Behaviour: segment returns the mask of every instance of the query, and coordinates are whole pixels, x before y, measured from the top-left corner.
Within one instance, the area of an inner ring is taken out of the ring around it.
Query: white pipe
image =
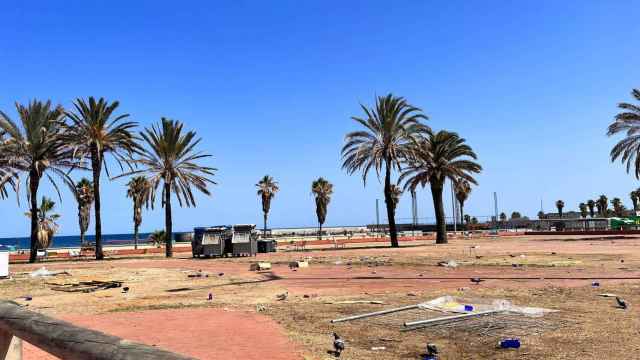
[[[503,312],[503,310],[489,310],[486,311],[457,315],[442,317],[424,320],[420,320],[411,322],[405,322],[404,325],[405,327],[409,327],[417,325],[426,325],[434,323],[444,322],[452,320],[464,319],[467,318],[480,316],[493,314]]]
[[[375,316],[383,315],[396,312],[408,310],[415,309],[420,306],[416,304],[417,305],[412,305],[403,307],[390,309],[369,313],[362,314],[331,320],[331,323],[343,322],[353,320]]]

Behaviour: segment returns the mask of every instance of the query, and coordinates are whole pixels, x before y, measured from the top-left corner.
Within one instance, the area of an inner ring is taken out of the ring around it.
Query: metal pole
[[[417,201],[415,189],[411,191],[412,203],[412,214],[413,220],[412,218],[413,224],[413,236],[415,236],[415,231],[417,224],[418,220],[417,209]]]
[[[379,199],[376,199],[376,237],[378,237],[380,231],[380,227],[379,210]]]
[[[493,314],[502,312],[505,310],[491,310],[487,311],[457,315],[436,318],[432,319],[415,321],[411,322],[405,322],[404,325],[406,327],[410,327],[418,325],[427,326],[431,324],[450,321],[455,320],[481,316]]]
[[[494,197],[494,203],[495,221],[495,227],[497,233],[498,227],[498,208],[497,197],[497,193],[495,192],[493,193]]]
[[[454,184],[452,180],[450,183],[451,190],[452,206],[453,217],[452,215],[453,222],[454,234],[455,234],[457,230],[457,227],[456,222],[457,224],[456,217],[456,209],[455,205],[456,201],[454,191]]]
[[[343,322],[363,318],[382,315],[402,311],[419,308],[418,304],[415,305],[413,305],[396,308],[390,309],[374,312],[357,315],[350,316],[348,317],[331,320],[331,323]]]

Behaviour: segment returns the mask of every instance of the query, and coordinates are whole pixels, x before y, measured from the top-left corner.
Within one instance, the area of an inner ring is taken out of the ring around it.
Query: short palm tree
[[[51,213],[55,207],[55,202],[50,199],[50,198],[43,196],[41,200],[41,203],[35,214],[38,220],[37,243],[36,250],[41,249],[46,249],[52,245],[54,235],[57,231],[59,227],[56,222],[60,217],[60,215],[56,213]],[[28,217],[32,217],[32,212],[31,211],[24,213]]]
[[[560,218],[564,217],[563,216],[563,209],[565,204],[564,203],[562,200],[557,200],[555,204],[558,211],[559,217]]]
[[[584,203],[580,203],[579,206],[579,208],[581,215],[582,218],[586,218],[588,213],[587,210],[587,205]]]
[[[162,199],[161,203],[165,210],[166,257],[172,257],[172,218],[171,195],[175,195],[180,206],[186,205],[187,207],[196,206],[193,188],[209,196],[208,186],[216,183],[209,178],[215,175],[216,168],[197,165],[197,161],[210,157],[210,155],[195,151],[196,146],[200,143],[200,139],[196,139],[196,134],[193,130],[183,133],[183,124],[179,121],[162,118],[160,123],[144,130],[140,135],[146,145],[135,162],[140,168],[118,176],[118,177],[141,174],[145,175],[152,190],[150,194],[150,202],[153,207],[158,188],[162,185]]]
[[[499,214],[499,218],[501,223],[503,227],[505,227],[507,219],[507,217],[506,213],[502,212]]]
[[[602,217],[607,217],[608,209],[608,198],[603,194],[604,195],[600,195],[596,202],[596,206],[598,210],[599,215]]]
[[[588,200],[586,204],[589,210],[589,216],[592,218],[596,217],[595,216],[595,212],[594,210],[596,203],[594,200],[590,199],[591,200]]]
[[[325,223],[329,203],[331,199],[331,195],[333,194],[333,184],[321,177],[312,182],[311,189],[315,199],[316,207],[316,213],[319,225],[319,238],[322,239],[322,225]]]
[[[263,231],[263,237],[266,237],[267,223],[268,214],[270,209],[271,202],[275,195],[279,190],[278,182],[276,182],[270,175],[266,175],[255,185],[258,189],[256,194],[261,198],[264,224]]]
[[[467,180],[458,181],[455,187],[455,196],[460,206],[460,220],[464,219],[464,204],[468,198],[471,192],[471,185]]]
[[[152,190],[148,180],[143,176],[134,176],[127,184],[127,197],[132,199],[133,205],[134,240],[134,249],[138,248],[139,227],[142,221],[142,205],[148,206]]]
[[[406,187],[414,191],[418,185],[424,187],[428,182],[430,186],[436,215],[437,230],[436,243],[441,244],[447,243],[447,237],[443,197],[444,180],[449,179],[455,184],[463,180],[473,184],[478,184],[473,175],[481,172],[482,168],[476,161],[477,156],[470,146],[465,143],[465,139],[455,133],[442,130],[436,133],[430,133],[425,139],[415,142],[405,168],[400,177],[400,181],[404,181]]]
[[[24,175],[28,178],[28,188],[27,197],[30,202],[31,226],[30,262],[36,262],[38,238],[38,212],[37,195],[41,179],[45,178],[49,180],[60,197],[59,189],[52,175],[56,176],[69,184],[73,183],[68,174],[69,170],[82,165],[73,159],[73,153],[61,138],[64,112],[61,106],[53,107],[50,101],[44,102],[34,100],[26,106],[16,103],[16,109],[20,119],[20,125],[11,120],[5,113],[0,112],[0,131],[6,133],[2,142],[3,176],[0,185],[0,189],[5,189],[7,184],[13,184],[16,189],[20,177]]]
[[[640,152],[640,105],[622,102],[618,104],[618,108],[623,110],[615,116],[614,122],[609,125],[607,135],[612,136],[622,132],[626,136],[616,144],[612,149],[610,153],[611,161],[613,162],[619,159],[624,165],[626,162],[626,171],[630,172],[633,167],[635,177],[640,179],[640,156],[638,156]],[[634,88],[631,93],[636,101],[640,101],[640,90]]]
[[[634,190],[630,192],[630,198],[632,202],[634,212],[638,210],[638,206],[639,194],[637,190]]]
[[[537,215],[538,219],[544,219],[545,217],[545,213],[541,210],[542,211],[538,211]]]
[[[90,222],[90,218],[91,206],[94,200],[93,193],[93,185],[90,180],[83,177],[82,179],[72,186],[69,186],[78,206],[78,216],[80,235],[80,241],[81,245],[85,245],[85,235]]]
[[[511,219],[521,219],[522,217],[521,213],[520,213],[517,211],[513,211],[511,215]]]
[[[616,216],[621,217],[623,214],[624,207],[620,198],[619,198],[616,197],[611,200],[611,205],[613,206],[614,212]]]
[[[402,161],[409,156],[411,146],[421,134],[428,132],[429,128],[420,122],[427,119],[420,109],[411,105],[403,98],[389,95],[377,97],[375,108],[371,108],[361,105],[365,117],[351,117],[364,129],[348,133],[345,138],[345,143],[341,151],[343,160],[342,168],[350,174],[361,171],[364,185],[370,170],[374,169],[378,177],[384,170],[384,194],[390,233],[391,247],[399,247],[395,219],[394,204],[392,196],[392,169],[400,170]]]
[[[469,225],[471,220],[471,216],[467,214],[465,214],[463,219],[466,224],[467,227]]]
[[[97,100],[91,96],[86,100],[78,98],[74,103],[75,111],[66,113],[71,122],[66,132],[66,137],[69,144],[73,144],[75,152],[91,160],[91,165],[93,177],[95,215],[95,231],[96,259],[100,260],[104,258],[102,246],[100,179],[103,165],[107,171],[105,155],[110,154],[122,168],[123,163],[127,163],[132,156],[139,151],[139,146],[133,132],[138,123],[124,120],[130,115],[126,114],[115,116],[114,111],[120,106],[118,101],[110,103],[103,98]]]

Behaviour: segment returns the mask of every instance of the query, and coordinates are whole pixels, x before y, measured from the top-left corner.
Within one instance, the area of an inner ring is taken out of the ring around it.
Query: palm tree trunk
[[[84,244],[84,238],[83,219],[82,207],[80,204],[78,207],[78,215],[80,234],[80,238],[81,246],[85,245]]]
[[[36,170],[32,169],[29,176],[30,195],[31,221],[30,248],[30,253],[29,262],[32,263],[36,262],[37,258],[38,230],[38,216],[37,193],[39,185],[39,176]]]
[[[431,191],[433,200],[436,219],[436,230],[437,234],[436,239],[436,244],[447,244],[447,234],[446,227],[445,214],[442,196],[443,192],[443,184],[439,184],[431,181]]]
[[[137,250],[138,248],[138,232],[139,228],[138,224],[134,224],[134,249]]]
[[[322,240],[322,224],[323,223],[319,222],[319,240]]]
[[[463,202],[459,202],[460,208],[460,216],[462,231],[465,232],[466,230],[466,226],[464,220]]]
[[[395,221],[394,210],[394,206],[391,191],[391,166],[390,161],[386,161],[385,185],[384,188],[385,201],[389,226],[390,235],[391,243],[391,247],[399,247],[397,235],[397,231]]]
[[[263,212],[263,238],[266,238],[267,224],[267,220],[268,214],[267,212]]]
[[[172,240],[172,224],[171,201],[171,187],[169,183],[165,183],[164,195],[165,197],[165,227],[166,257],[173,257]]]
[[[100,179],[102,164],[102,155],[95,146],[92,146],[91,152],[92,160],[93,181],[94,193],[95,219],[95,254],[96,260],[100,260],[104,259],[102,244],[101,232],[100,189]]]

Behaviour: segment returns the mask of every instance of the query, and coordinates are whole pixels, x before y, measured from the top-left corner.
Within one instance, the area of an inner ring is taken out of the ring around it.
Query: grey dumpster
[[[227,244],[232,235],[232,228],[228,226],[218,226],[214,227],[209,227],[205,228],[203,227],[195,228],[192,243],[192,253],[193,257],[208,256],[222,256],[231,250],[227,248]]]
[[[232,253],[235,256],[247,255],[250,256],[255,256],[257,252],[257,234],[255,231],[255,225],[251,224],[237,224],[232,227],[233,236],[231,237]]]

